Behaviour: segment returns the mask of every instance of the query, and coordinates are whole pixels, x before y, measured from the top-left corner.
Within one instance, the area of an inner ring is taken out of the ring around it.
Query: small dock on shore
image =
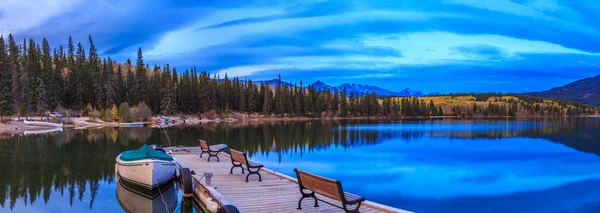
[[[228,154],[219,154],[220,162],[216,162],[216,158],[212,158],[211,162],[207,162],[207,154],[202,158],[199,157],[200,151],[200,147],[165,147],[164,149],[176,157],[181,165],[195,171],[196,175],[192,175],[195,188],[195,194],[204,193],[204,196],[211,197],[221,206],[228,205],[232,205],[238,208],[242,212],[246,213],[261,212],[261,213],[280,212],[302,213],[307,212],[344,212],[340,208],[323,203],[320,203],[319,207],[313,207],[313,199],[304,199],[302,203],[303,209],[297,210],[297,203],[301,196],[298,184],[295,178],[273,171],[267,168],[261,170],[263,182],[258,182],[258,176],[254,175],[250,175],[250,182],[245,182],[246,175],[241,173],[239,168],[234,170],[234,174],[230,174],[230,170],[232,165]],[[360,212],[368,213],[373,212],[387,212],[410,213],[410,212],[376,203],[367,200],[360,206]],[[209,172],[213,174],[211,181],[211,186],[206,184],[203,176],[204,172]],[[339,204],[339,201],[332,200],[323,196],[318,197],[329,202]]]

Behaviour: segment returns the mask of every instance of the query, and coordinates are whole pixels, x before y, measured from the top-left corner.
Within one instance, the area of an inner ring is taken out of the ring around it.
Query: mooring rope
[[[157,184],[157,188],[161,197],[162,202],[165,204],[165,208],[166,212],[169,212],[168,208],[168,204],[164,201],[164,199],[163,195],[159,186],[159,184],[154,175],[154,169],[151,171],[153,171],[152,174],[153,179]]]

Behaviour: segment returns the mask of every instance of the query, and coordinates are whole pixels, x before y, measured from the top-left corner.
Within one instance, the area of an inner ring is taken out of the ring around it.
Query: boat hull
[[[176,174],[176,161],[155,160],[151,159],[132,161],[124,161],[120,160],[120,154],[117,158],[116,170],[119,181],[125,182],[131,188],[136,188],[134,189],[151,197],[154,197],[158,191],[170,185]]]
[[[59,127],[63,127],[63,124],[61,123],[59,124],[47,122],[37,121],[32,121],[24,120],[24,124],[32,125],[37,126],[42,126]]]

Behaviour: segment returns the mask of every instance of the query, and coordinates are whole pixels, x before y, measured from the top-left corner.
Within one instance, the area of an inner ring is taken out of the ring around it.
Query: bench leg
[[[260,173],[259,173],[262,167],[259,167],[255,174],[257,174],[259,177],[259,182],[262,182],[262,177]]]
[[[258,170],[254,171],[252,171],[249,169],[248,168],[249,173],[246,177],[246,181],[244,182],[249,182],[248,179],[250,175],[255,174],[259,176],[259,182],[262,182],[262,177],[260,173],[259,173],[261,168],[259,166]]]
[[[302,193],[302,196],[298,202],[298,208],[296,209],[300,210],[302,209],[301,206],[302,202],[304,198],[313,198],[315,202],[314,207],[319,207],[317,198],[316,197],[314,193],[315,192],[308,194],[306,194]]]
[[[262,182],[262,178],[260,174],[258,173],[249,173],[246,177],[246,178],[245,182],[249,182],[249,176],[253,174],[255,174],[259,176],[259,182]]]
[[[347,204],[345,203],[343,203],[343,208],[346,213],[359,213],[359,210],[362,202],[358,202],[356,207],[354,209],[350,210],[347,208]]]
[[[245,174],[244,168],[240,165],[233,165],[231,169],[230,170],[230,174],[233,174],[233,169],[237,167],[240,167],[242,170],[242,174]]]
[[[210,153],[212,152],[208,152],[209,156],[207,162],[210,162],[210,158],[215,157],[217,158],[217,162],[220,162],[220,160],[218,156],[218,152],[215,154]]]

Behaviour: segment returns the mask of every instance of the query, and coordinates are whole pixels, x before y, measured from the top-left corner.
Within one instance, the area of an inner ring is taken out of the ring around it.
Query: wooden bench
[[[262,178],[259,172],[260,172],[261,168],[263,168],[263,165],[257,164],[253,162],[249,161],[248,161],[246,153],[243,153],[236,150],[230,149],[229,148],[232,163],[233,165],[230,171],[230,174],[233,174],[233,168],[238,167],[242,168],[242,174],[245,174],[244,170],[243,165],[246,165],[246,169],[247,169],[249,174],[246,177],[246,181],[244,182],[249,182],[248,177],[252,174],[257,174],[259,177],[259,182],[261,182]]]
[[[294,168],[302,196],[298,203],[298,210],[301,210],[301,203],[304,198],[312,198],[316,201],[314,207],[318,207],[318,200],[342,209],[346,212],[358,213],[361,204],[366,198],[352,194],[344,192],[342,188],[341,182],[314,175]],[[337,200],[342,202],[342,206],[340,206],[333,204],[321,199],[318,199],[314,194],[317,193],[332,199]],[[355,209],[348,209],[347,205],[356,205]],[[305,190],[309,190],[311,192],[305,192]]]
[[[216,157],[218,162],[220,162],[220,160],[218,156],[219,152],[222,152],[227,150],[229,148],[224,144],[219,144],[211,146],[209,146],[207,142],[203,140],[199,139],[201,150],[201,151],[200,157],[201,159],[204,153],[208,153],[209,155],[207,162],[210,162],[210,158],[215,157]]]

